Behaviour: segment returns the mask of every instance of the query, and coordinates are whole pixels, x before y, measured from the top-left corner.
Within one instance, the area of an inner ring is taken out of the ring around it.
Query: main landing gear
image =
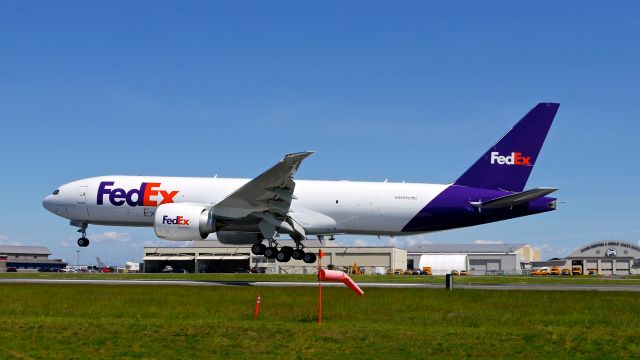
[[[77,241],[78,246],[83,247],[88,247],[90,242],[88,238],[86,238],[86,230],[88,226],[88,224],[86,223],[82,223],[81,228],[77,231],[82,234],[81,235],[81,236]]]
[[[316,259],[316,255],[313,253],[308,253],[303,250],[301,244],[296,243],[296,248],[289,246],[284,246],[278,250],[277,243],[275,240],[269,240],[269,247],[261,243],[257,243],[252,246],[251,250],[254,255],[263,255],[269,259],[275,259],[279,262],[289,262],[292,258],[295,260],[301,260],[307,263],[315,263]]]

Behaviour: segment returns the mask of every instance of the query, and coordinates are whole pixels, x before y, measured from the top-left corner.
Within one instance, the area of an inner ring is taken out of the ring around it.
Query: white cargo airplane
[[[253,244],[252,253],[285,262],[292,258],[310,263],[316,262],[315,254],[304,251],[303,241],[311,234],[321,238],[335,234],[404,235],[437,231],[486,223],[555,210],[557,199],[545,196],[557,189],[551,188],[538,188],[523,190],[559,106],[553,103],[539,103],[496,144],[486,152],[455,182],[447,185],[407,183],[293,180],[302,161],[310,155],[311,151],[287,155],[278,163],[254,179],[129,176],[106,176],[83,179],[63,185],[43,200],[43,206],[52,213],[70,220],[71,225],[79,227],[83,237],[78,239],[78,246],[85,247],[89,244],[86,234],[87,225],[144,226],[153,227],[157,236],[166,240],[186,241],[204,239],[213,232],[222,243]],[[296,244],[295,248],[287,246],[278,249],[277,234],[288,234]]]

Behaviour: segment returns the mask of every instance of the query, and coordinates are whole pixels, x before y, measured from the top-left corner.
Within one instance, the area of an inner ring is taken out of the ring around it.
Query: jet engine
[[[168,240],[181,241],[201,240],[206,238],[209,234],[216,231],[216,220],[209,208],[203,205],[179,203],[168,203],[158,206],[154,218],[154,228],[156,235],[160,238]]]

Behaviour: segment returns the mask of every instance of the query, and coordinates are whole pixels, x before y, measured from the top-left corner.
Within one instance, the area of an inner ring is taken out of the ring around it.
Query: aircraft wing
[[[528,190],[486,201],[478,202],[471,202],[471,205],[481,209],[492,209],[516,206],[547,195],[558,190],[555,188],[536,188]]]
[[[213,214],[219,217],[229,219],[238,219],[249,215],[255,212],[263,212],[267,211],[276,215],[286,216],[289,211],[291,202],[294,197],[293,193],[295,186],[293,178],[299,167],[302,161],[313,153],[313,151],[304,152],[286,155],[282,160],[266,171],[246,184],[218,203],[213,208]]]

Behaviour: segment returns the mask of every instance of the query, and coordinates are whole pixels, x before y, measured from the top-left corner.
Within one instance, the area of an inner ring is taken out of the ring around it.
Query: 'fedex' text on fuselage
[[[121,206],[125,203],[131,207],[140,206],[157,206],[161,204],[170,203],[174,202],[173,198],[177,195],[179,191],[168,191],[160,189],[162,183],[142,182],[140,188],[127,190],[120,188],[111,188],[115,182],[111,181],[102,181],[99,185],[97,193],[97,205],[104,205],[104,196],[108,196],[108,201],[115,206]]]

